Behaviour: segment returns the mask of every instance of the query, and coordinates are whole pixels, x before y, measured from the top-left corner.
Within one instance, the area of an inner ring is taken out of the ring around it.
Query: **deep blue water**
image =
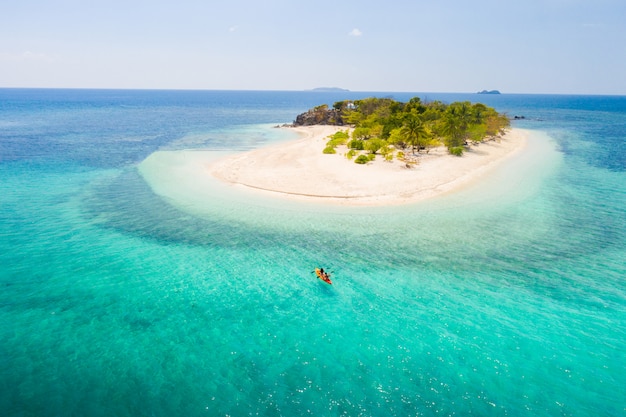
[[[426,93],[72,90],[0,89],[0,413],[7,416],[338,415],[352,416],[467,415],[620,416],[626,411],[626,96],[491,95]],[[318,104],[377,95],[403,100],[480,101],[512,116],[525,116],[512,124],[533,131],[533,149],[483,184],[453,195],[408,206],[384,208],[334,208],[248,199],[224,193],[197,197],[195,181],[171,187],[167,197],[156,191],[139,169],[154,152],[199,149],[229,152],[244,151],[291,138],[289,131],[271,128]],[[321,283],[310,272],[320,264],[333,270],[333,287]]]

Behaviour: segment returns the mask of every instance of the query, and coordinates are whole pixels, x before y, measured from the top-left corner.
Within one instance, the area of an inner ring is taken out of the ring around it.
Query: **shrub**
[[[364,147],[373,154],[374,154],[379,151],[382,147],[386,145],[386,142],[378,138],[373,138],[368,140],[366,144],[364,144]]]
[[[346,141],[349,139],[349,135],[347,130],[345,131],[339,131],[335,133],[330,137],[333,139],[342,140]]]
[[[364,150],[364,144],[363,140],[353,139],[348,143],[348,147],[351,149],[360,150]]]
[[[335,140],[331,139],[326,144],[327,147],[336,147],[340,145],[341,145],[341,143],[337,143]]]
[[[360,164],[365,164],[370,161],[370,160],[367,155],[360,155],[356,158],[355,163]]]
[[[357,150],[351,149],[346,153],[346,157],[350,160],[356,155],[356,151]]]
[[[394,150],[392,147],[387,144],[385,144],[379,149],[380,155],[381,153],[386,160],[390,160],[393,158],[393,154]],[[388,156],[391,156],[391,158],[388,158]]]
[[[339,131],[329,136],[330,140],[327,142],[327,146],[335,146],[344,145],[347,141],[349,138],[347,131]]]
[[[327,146],[323,151],[324,154],[336,154],[336,150],[335,149],[333,146]]]
[[[449,153],[456,156],[462,156],[464,150],[463,146],[455,146],[457,147],[453,147],[449,148]]]
[[[367,139],[371,136],[371,130],[370,128],[362,127],[356,127],[352,132],[352,136],[353,138],[358,140]]]

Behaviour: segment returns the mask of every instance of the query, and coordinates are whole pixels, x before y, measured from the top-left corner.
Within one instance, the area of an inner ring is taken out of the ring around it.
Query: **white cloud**
[[[349,31],[349,36],[359,37],[362,36],[363,33],[357,28],[354,28],[350,33]]]

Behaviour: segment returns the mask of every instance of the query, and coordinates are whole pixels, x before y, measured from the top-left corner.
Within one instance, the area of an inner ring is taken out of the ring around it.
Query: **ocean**
[[[0,415],[11,416],[626,416],[626,96],[335,92],[0,89]],[[274,128],[316,105],[371,96],[485,103],[514,118],[512,126],[530,131],[528,150],[509,160],[487,178],[458,192],[417,203],[391,207],[342,207],[282,200],[240,191],[211,179],[203,168],[209,159],[294,139],[293,131]],[[317,279],[312,270],[321,266],[332,272],[332,287]]]

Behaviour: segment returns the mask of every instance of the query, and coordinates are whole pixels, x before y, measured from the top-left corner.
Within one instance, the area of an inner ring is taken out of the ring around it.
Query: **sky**
[[[468,92],[496,89],[504,93],[587,94],[626,94],[626,0],[613,0],[281,0],[2,0],[0,7],[0,87],[260,90],[305,90],[320,87],[341,87],[352,91],[411,92]]]

